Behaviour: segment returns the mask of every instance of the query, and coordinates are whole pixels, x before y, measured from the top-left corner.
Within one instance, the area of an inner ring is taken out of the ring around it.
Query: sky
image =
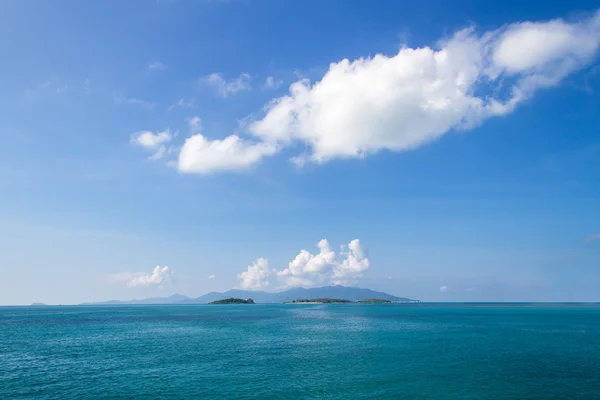
[[[416,2],[340,0],[306,1],[244,0],[53,1],[11,0],[0,3],[0,108],[0,304],[71,304],[80,302],[167,296],[178,292],[192,297],[233,288],[274,291],[297,286],[352,285],[428,301],[600,301],[600,12],[596,1],[543,2],[425,1]]]

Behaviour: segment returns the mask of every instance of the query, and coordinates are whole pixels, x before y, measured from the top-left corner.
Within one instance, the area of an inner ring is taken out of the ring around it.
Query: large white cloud
[[[119,282],[125,282],[127,286],[131,288],[141,286],[151,286],[155,285],[160,286],[172,283],[173,281],[173,276],[172,272],[168,266],[156,266],[151,273],[137,272],[124,272],[112,275],[111,280]]]
[[[378,55],[352,60],[346,59],[332,63],[323,77],[315,82],[303,79],[292,84],[287,95],[271,100],[265,107],[263,117],[250,119],[242,131],[224,138],[210,139],[197,132],[186,140],[180,151],[177,163],[179,172],[205,174],[222,171],[244,170],[288,147],[306,149],[292,157],[297,166],[308,162],[322,163],[335,158],[361,158],[382,150],[403,151],[417,148],[452,131],[472,129],[488,118],[507,115],[542,88],[554,86],[568,75],[592,62],[600,46],[600,10],[583,19],[568,21],[560,19],[542,22],[519,22],[491,31],[479,33],[473,28],[462,30],[430,47],[411,48],[403,47],[394,55]],[[217,74],[213,74],[202,81],[213,86],[222,97],[250,88],[251,75],[244,74],[230,81]],[[165,152],[159,149],[154,157],[159,158]]]
[[[588,19],[571,23],[560,20],[538,23],[519,23],[479,35],[472,29],[463,30],[439,44],[438,48],[403,48],[394,56],[377,55],[352,61],[346,59],[332,64],[322,79],[314,84],[305,79],[291,85],[290,94],[274,100],[267,106],[266,116],[250,125],[251,133],[269,143],[286,144],[297,141],[307,144],[310,151],[295,158],[296,162],[324,162],[332,158],[361,157],[385,149],[396,151],[411,149],[433,140],[454,129],[469,129],[487,118],[511,112],[515,106],[532,95],[539,88],[555,85],[568,74],[590,62],[597,52],[600,40],[600,11]]]
[[[289,264],[287,268],[276,273],[277,277],[282,281],[283,285],[287,287],[300,286],[311,286],[323,284],[336,284],[347,285],[352,283],[362,277],[363,272],[369,268],[370,264],[358,239],[354,239],[346,246],[342,246],[338,254],[332,250],[330,244],[326,239],[322,239],[317,245],[319,249],[319,253],[313,254],[306,250],[301,250],[299,254]]]

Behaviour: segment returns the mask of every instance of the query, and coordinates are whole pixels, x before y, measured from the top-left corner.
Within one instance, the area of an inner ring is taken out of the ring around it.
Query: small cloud
[[[154,103],[146,101],[141,99],[135,98],[130,98],[122,96],[116,96],[114,100],[116,104],[121,104],[128,105],[137,106],[149,109],[153,108],[155,105]]]
[[[277,80],[273,77],[272,76],[268,76],[265,81],[265,82],[262,87],[263,90],[275,90],[279,88],[283,83],[283,81],[281,80]]]
[[[213,88],[219,96],[225,98],[242,91],[250,91],[252,78],[250,74],[246,73],[242,73],[236,78],[228,81],[220,73],[213,73],[208,76],[201,79],[201,82]]]
[[[388,276],[388,279],[391,280],[392,278],[392,276]]]
[[[466,288],[465,291],[468,292],[472,292],[476,290],[475,288]]]
[[[595,241],[600,240],[600,233],[595,233],[597,234],[592,234],[588,235],[585,239],[586,242],[590,243]]]
[[[149,158],[151,160],[156,160],[162,158],[167,152],[166,144],[172,140],[173,136],[169,130],[155,133],[148,131],[143,131],[135,133],[131,136],[130,141],[132,144],[154,152]]]
[[[135,272],[123,272],[114,274],[110,277],[112,281],[119,282],[125,282],[128,288],[143,286],[162,286],[173,283],[173,275],[168,266],[156,266],[151,273]]]
[[[147,69],[149,71],[157,71],[164,70],[167,68],[166,65],[160,62],[156,61],[155,61],[148,64]]]
[[[449,289],[448,286],[441,286],[439,290],[441,290],[439,291],[443,293],[445,292]]]
[[[214,275],[210,275],[209,274],[208,279],[213,280],[217,277]]]
[[[167,108],[167,111],[170,111],[178,107],[185,108],[189,108],[193,107],[195,103],[194,99],[186,99],[182,98]]]
[[[62,94],[66,92],[68,87],[66,86],[67,85],[63,86],[56,88],[56,93],[58,94]]]

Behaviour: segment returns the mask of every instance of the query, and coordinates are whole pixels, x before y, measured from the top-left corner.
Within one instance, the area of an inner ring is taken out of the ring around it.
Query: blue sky
[[[600,15],[595,1],[548,2],[504,2],[462,1],[447,7],[447,2],[281,1],[158,1],[53,2],[11,1],[1,3],[0,134],[0,304],[63,303],[182,294],[193,296],[234,287],[274,290],[296,285],[351,284],[430,301],[600,301],[600,292],[600,76]]]

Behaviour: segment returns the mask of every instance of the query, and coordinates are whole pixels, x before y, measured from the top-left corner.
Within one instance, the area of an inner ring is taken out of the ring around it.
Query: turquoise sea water
[[[600,399],[600,307],[591,305],[467,305],[463,304],[375,305],[200,305],[85,307],[0,307],[0,399],[330,399]]]

